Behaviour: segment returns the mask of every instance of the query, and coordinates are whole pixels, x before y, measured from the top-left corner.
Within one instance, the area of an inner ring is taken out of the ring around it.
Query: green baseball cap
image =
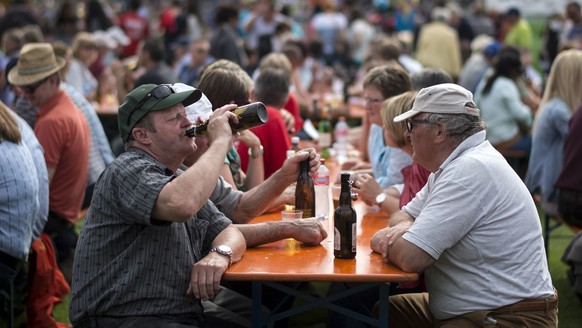
[[[118,124],[121,137],[124,142],[128,141],[131,131],[140,120],[146,116],[149,112],[163,110],[175,105],[181,102],[186,107],[199,100],[202,95],[201,91],[193,88],[190,90],[178,92],[169,84],[163,84],[159,85],[153,84],[146,84],[138,87],[131,91],[126,97],[123,103],[119,108],[118,117]]]

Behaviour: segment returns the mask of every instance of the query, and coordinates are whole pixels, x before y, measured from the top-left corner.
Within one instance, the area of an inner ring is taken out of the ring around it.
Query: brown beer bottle
[[[309,158],[300,162],[300,169],[296,185],[295,198],[295,209],[304,211],[303,212],[302,218],[309,218],[315,216],[315,193],[314,184],[313,180],[309,174],[309,162],[310,162]]]
[[[233,133],[265,124],[268,119],[268,115],[267,110],[263,103],[259,102],[256,102],[235,108],[232,112],[236,114],[240,122],[238,123],[229,122]],[[186,131],[187,136],[191,138],[197,135],[207,135],[208,121],[200,125],[194,125]]]
[[[339,205],[335,211],[334,216],[334,257],[342,259],[351,259],[356,257],[357,220],[357,216],[356,212],[352,206],[352,199],[350,182],[349,180],[350,174],[341,174],[341,190],[339,200]]]

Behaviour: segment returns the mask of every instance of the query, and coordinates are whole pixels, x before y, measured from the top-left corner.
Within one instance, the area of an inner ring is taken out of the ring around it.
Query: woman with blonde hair
[[[554,185],[562,166],[564,142],[568,129],[568,123],[572,115],[582,103],[582,95],[580,91],[582,87],[582,51],[574,49],[559,53],[551,67],[543,97],[535,118],[532,139],[532,148],[525,180],[526,185],[531,193],[540,192],[542,197],[542,207],[552,214],[556,214],[557,191]]]
[[[67,83],[73,86],[90,101],[94,101],[96,97],[98,85],[98,82],[89,69],[89,68],[98,58],[97,44],[92,34],[85,32],[79,32],[75,37],[72,44],[72,49],[73,57],[65,79]]]
[[[370,205],[378,205],[385,212],[390,214],[395,212],[408,203],[425,184],[429,176],[430,172],[415,162],[410,165],[405,167],[401,170],[403,177],[403,183],[397,185],[391,186],[384,191],[371,175],[359,175],[353,185],[363,201]],[[410,138],[405,135],[406,129],[406,122],[393,122],[393,118],[407,111],[412,107],[416,94],[414,91],[409,91],[389,99],[383,102],[381,110],[381,115],[384,127],[384,135],[387,145],[394,148],[398,148],[402,150],[412,158],[413,150]]]

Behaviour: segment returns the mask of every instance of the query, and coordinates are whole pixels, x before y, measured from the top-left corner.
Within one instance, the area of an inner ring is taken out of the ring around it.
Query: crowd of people
[[[582,158],[576,131],[582,99],[582,13],[579,2],[570,2],[562,12],[548,16],[541,43],[541,69],[534,68],[533,30],[517,7],[502,12],[488,11],[482,2],[445,0],[406,2],[313,0],[305,2],[265,0],[233,1],[129,0],[119,2],[62,0],[55,9],[23,0],[14,1],[0,12],[0,214],[0,263],[7,273],[0,286],[16,304],[15,314],[27,307],[28,325],[58,325],[50,315],[55,304],[70,292],[70,320],[74,327],[245,327],[251,325],[248,286],[221,285],[221,277],[231,264],[241,260],[246,248],[290,237],[309,245],[318,245],[328,234],[317,218],[250,224],[251,218],[294,204],[294,186],[301,161],[309,160],[311,174],[315,176],[324,152],[319,148],[318,121],[337,121],[355,107],[364,108],[364,116],[351,121],[349,144],[360,156],[341,163],[341,169],[352,171],[353,188],[364,202],[390,215],[389,224],[371,239],[372,249],[405,271],[421,273],[419,281],[391,287],[390,325],[394,327],[463,327],[487,324],[557,327],[557,297],[548,268],[537,207],[573,226],[581,227],[582,182],[578,169]],[[253,102],[263,102],[269,117],[267,124],[237,133],[230,128],[240,120],[232,110]],[[363,305],[357,312],[373,313],[378,294],[357,295]],[[355,327],[359,324],[338,314],[330,318],[332,327]],[[315,145],[288,156],[294,136]],[[188,137],[185,130],[198,123],[207,123],[207,133]],[[272,311],[270,299],[281,297],[275,293],[264,298],[264,311]],[[100,114],[116,112],[114,125]],[[330,294],[344,287],[332,284]]]

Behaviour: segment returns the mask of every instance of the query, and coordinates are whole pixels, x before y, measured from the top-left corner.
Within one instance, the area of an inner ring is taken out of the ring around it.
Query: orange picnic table
[[[388,309],[389,283],[394,283],[418,280],[417,273],[407,273],[392,265],[384,262],[380,254],[374,253],[370,247],[370,240],[374,233],[388,224],[388,215],[381,213],[370,213],[364,202],[356,201],[354,207],[358,214],[357,243],[357,254],[355,259],[334,259],[332,236],[317,246],[307,246],[292,240],[284,240],[248,249],[241,261],[231,266],[224,275],[225,280],[252,282],[253,327],[261,327],[281,319],[318,307],[325,307],[329,309],[379,327],[388,327]],[[380,288],[380,312],[378,318],[368,317],[337,305],[332,302],[370,288]],[[307,303],[283,312],[272,314],[265,317],[261,314],[263,284],[280,290],[303,300]],[[278,283],[280,282],[342,282],[361,283],[348,290],[322,298],[316,297],[307,293]],[[259,222],[280,220],[280,213],[269,213],[256,218],[252,222]]]

